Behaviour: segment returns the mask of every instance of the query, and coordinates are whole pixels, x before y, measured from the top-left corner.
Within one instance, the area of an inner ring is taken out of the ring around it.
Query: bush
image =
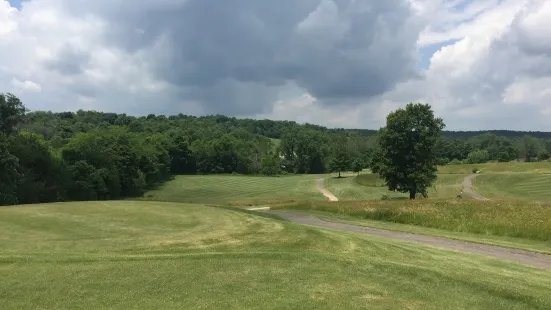
[[[472,164],[479,164],[488,162],[489,158],[489,154],[487,150],[477,150],[468,154],[467,161],[467,163]]]
[[[473,168],[472,170],[472,174],[473,173],[475,174],[479,172],[479,169],[477,168]]]
[[[461,165],[462,163],[463,162],[457,159],[453,159],[453,160],[449,162],[449,165]]]
[[[551,154],[550,153],[546,151],[543,151],[539,153],[537,157],[539,161],[545,161],[550,159],[551,158]]]

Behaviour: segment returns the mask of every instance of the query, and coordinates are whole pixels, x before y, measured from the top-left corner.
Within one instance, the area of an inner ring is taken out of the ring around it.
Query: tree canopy
[[[140,116],[80,110],[73,112],[28,111],[20,100],[12,94],[0,94],[0,205],[77,200],[100,200],[142,196],[148,189],[163,183],[175,174],[260,174],[270,176],[307,173],[320,174],[329,172],[360,171],[368,166],[376,173],[389,173],[384,165],[396,155],[392,149],[384,151],[381,142],[399,131],[400,127],[391,124],[403,122],[404,126],[411,126],[406,110],[389,115],[390,125],[379,133],[375,130],[331,128],[287,121],[241,119],[219,115],[197,117],[180,114],[171,116],[155,115]],[[551,134],[539,132],[488,131],[484,132],[443,132],[436,136],[432,154],[439,164],[463,164],[473,160],[473,154],[485,154],[476,161],[548,160],[551,149]],[[397,151],[406,152],[407,143],[398,143]],[[418,181],[430,183],[421,172]],[[409,156],[405,162],[413,161]]]
[[[403,109],[399,109],[391,113],[387,117],[386,127],[380,130],[378,140],[378,155],[375,169],[386,182],[389,190],[409,193],[410,199],[415,199],[418,193],[427,197],[427,190],[437,177],[437,157],[434,151],[438,138],[444,126],[443,120],[435,117],[429,104],[409,104]]]

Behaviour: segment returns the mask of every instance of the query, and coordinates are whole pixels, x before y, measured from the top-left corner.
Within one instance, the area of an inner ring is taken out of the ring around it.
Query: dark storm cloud
[[[374,1],[342,0],[206,0],[112,1],[106,6],[77,0],[66,3],[76,12],[87,13],[91,11],[107,20],[109,24],[106,41],[129,52],[146,51],[156,76],[185,90],[193,99],[203,103],[208,111],[229,111],[233,105],[240,113],[248,109],[250,113],[263,112],[277,97],[278,88],[291,81],[326,103],[345,99],[359,100],[379,95],[393,88],[397,82],[410,78],[414,73],[416,57],[416,43],[420,29],[406,0],[378,0]]]
[[[71,46],[64,46],[61,51],[52,59],[47,60],[43,64],[47,69],[51,70],[56,71],[64,75],[77,75],[83,73],[83,67],[90,61],[90,56],[87,52],[83,51]]]

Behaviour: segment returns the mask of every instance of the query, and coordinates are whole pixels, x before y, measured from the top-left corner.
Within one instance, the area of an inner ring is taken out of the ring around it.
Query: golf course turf
[[[551,208],[536,201],[547,198],[545,190],[548,180],[544,165],[532,165],[532,170],[512,164],[498,166],[486,165],[487,171],[473,179],[473,190],[489,197],[487,201],[455,198],[469,172],[463,167],[449,167],[430,190],[428,199],[379,201],[382,195],[398,198],[403,195],[389,192],[376,175],[364,173],[358,177],[346,172],[341,179],[331,175],[263,177],[221,175],[199,176],[178,176],[172,181],[145,194],[141,201],[78,202],[0,207],[0,309],[359,309],[551,309],[551,271],[543,265],[520,264],[474,251],[462,251],[431,242],[441,237],[447,243],[466,241],[501,246],[505,254],[512,248],[551,254]],[[277,212],[296,213],[290,219],[312,216],[334,223],[317,227],[318,219],[311,219],[301,224],[245,208],[268,205]],[[382,236],[402,234],[398,232],[417,234],[409,240]],[[321,190],[334,194],[340,201],[330,203]],[[348,232],[334,227],[353,227]]]
[[[355,233],[318,229],[226,209],[188,204],[128,201],[124,202],[103,202],[69,203],[1,208],[0,261],[0,304],[7,309],[28,309],[32,308],[71,309],[79,308],[126,309],[162,308],[167,309],[238,309],[251,308],[274,309],[290,308],[341,309],[402,309],[406,308],[429,309],[543,309],[551,307],[551,275],[548,271],[477,255],[440,249],[428,246]]]

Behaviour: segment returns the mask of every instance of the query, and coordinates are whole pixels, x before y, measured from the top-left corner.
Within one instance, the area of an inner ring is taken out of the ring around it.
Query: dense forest
[[[120,114],[85,111],[55,113],[42,111],[28,112],[21,101],[11,94],[0,94],[0,205],[79,200],[104,200],[140,196],[149,188],[158,185],[177,174],[210,174],[214,173],[268,175],[338,172],[347,170],[358,171],[369,166],[376,143],[377,130],[329,129],[321,126],[284,121],[240,119],[218,115],[196,117],[179,114],[174,116],[152,115],[137,117]],[[480,163],[490,161],[523,160],[527,161],[548,160],[551,149],[551,133],[527,133],[507,131],[476,133],[468,132],[444,132],[439,139],[435,151],[441,164]]]

